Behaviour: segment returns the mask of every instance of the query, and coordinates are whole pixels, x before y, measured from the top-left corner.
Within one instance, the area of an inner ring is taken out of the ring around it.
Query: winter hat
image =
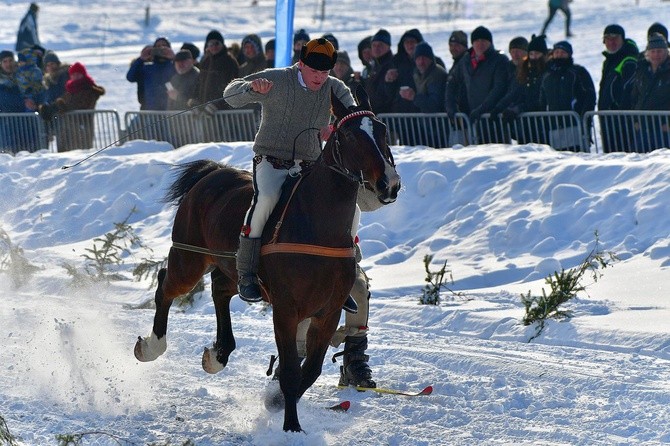
[[[88,76],[87,70],[86,69],[83,64],[79,62],[75,62],[75,63],[71,65],[68,71],[68,74],[71,75],[74,73],[79,73],[83,75],[84,75],[84,77]]]
[[[188,42],[186,42],[182,45],[181,50],[186,50],[190,51],[193,59],[197,60],[200,55],[200,51],[198,47],[192,43]]]
[[[12,51],[6,50],[4,50],[0,52],[0,61],[5,59],[6,58],[11,57],[13,60],[14,58],[14,54]]]
[[[334,47],[336,51],[339,50],[339,43],[336,37],[331,33],[327,33],[322,36],[322,37],[329,41]]]
[[[434,60],[434,53],[432,48],[427,42],[423,41],[416,46],[414,53],[414,57],[415,59],[419,57],[420,56],[428,57],[430,59]]]
[[[223,44],[224,43],[224,39],[222,35],[219,31],[213,30],[207,34],[205,41],[207,43],[212,40],[218,41],[222,43]]]
[[[271,39],[267,41],[265,45],[265,52],[272,50],[275,50],[275,39]]]
[[[29,7],[29,10],[33,12],[38,12],[39,10],[39,6],[35,3],[31,3]]]
[[[193,59],[193,55],[190,51],[186,49],[181,49],[183,50],[178,51],[175,56],[174,59],[175,62],[178,61]]]
[[[542,53],[546,55],[548,53],[548,49],[546,41],[546,36],[544,35],[537,36],[533,34],[530,42],[528,45],[528,51],[537,51]]]
[[[656,22],[655,21],[648,29],[647,36],[649,37],[656,33],[658,33],[662,35],[667,41],[668,37],[668,31],[666,27],[660,23]]]
[[[625,33],[624,28],[617,24],[611,24],[607,26],[606,26],[603,33],[603,36],[614,35],[620,35],[624,40],[625,38]]]
[[[492,43],[493,41],[492,35],[490,31],[485,27],[484,26],[480,26],[476,28],[475,29],[471,35],[471,42],[473,43],[477,40],[481,39],[486,40]]]
[[[456,30],[451,33],[449,40],[449,43],[457,43],[467,48],[468,46],[467,35],[464,31],[460,30]]]
[[[244,48],[245,44],[249,43],[253,45],[256,51],[256,55],[264,53],[263,52],[263,47],[261,38],[256,34],[249,34],[242,39],[241,43],[241,47]]]
[[[349,66],[351,66],[351,64],[349,56],[347,52],[348,51],[341,50],[337,52],[337,60],[338,62],[342,62]]]
[[[362,63],[365,64],[366,62],[363,57],[363,51],[367,48],[371,48],[371,46],[372,36],[367,36],[360,41],[357,46],[358,56]]]
[[[293,41],[294,44],[298,42],[299,41],[303,41],[307,42],[311,40],[308,34],[305,30],[301,28],[294,34]]]
[[[386,44],[387,45],[391,46],[391,37],[390,33],[386,30],[382,28],[373,36],[371,42],[373,42],[378,41]]]
[[[520,49],[524,51],[528,51],[528,47],[529,43],[527,39],[525,37],[519,36],[512,39],[509,44],[509,50],[516,49]]]
[[[55,52],[51,51],[47,51],[43,58],[43,64],[45,65],[48,63],[53,62],[57,64],[60,64],[61,62]]]
[[[568,53],[569,57],[573,55],[573,49],[570,43],[566,41],[560,41],[556,43],[555,43],[553,47],[554,50],[559,49],[563,50]]]
[[[309,67],[321,71],[330,71],[336,63],[338,55],[334,47],[329,41],[324,38],[320,38],[311,40],[302,46],[300,57],[300,60]]]
[[[168,47],[171,47],[171,43],[170,42],[166,37],[162,36],[157,38],[156,38],[153,46],[156,47],[158,43],[158,42],[163,41],[167,44]]]
[[[648,38],[648,42],[646,50],[663,48],[667,49],[668,45],[667,41],[662,34],[656,33]]]
[[[419,43],[423,42],[425,40],[424,39],[421,33],[418,29],[414,28],[407,31],[403,34],[400,40],[401,45],[403,43],[405,39],[409,38],[413,38],[414,39]]]

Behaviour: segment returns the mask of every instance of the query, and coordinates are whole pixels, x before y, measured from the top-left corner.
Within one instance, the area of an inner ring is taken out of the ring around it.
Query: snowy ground
[[[87,248],[137,207],[129,222],[157,259],[168,253],[173,209],[159,202],[170,182],[169,165],[207,157],[248,169],[251,158],[250,143],[194,145],[176,150],[164,143],[134,142],[108,149],[75,169],[62,170],[90,153],[0,155],[0,227],[40,270],[28,284],[15,290],[6,275],[0,275],[0,340],[0,414],[22,445],[57,445],[55,434],[86,433],[83,444],[181,444],[189,439],[199,445],[616,445],[670,443],[670,303],[667,296],[670,259],[670,153],[595,155],[557,153],[543,146],[485,146],[436,150],[422,147],[394,147],[404,187],[396,204],[364,216],[360,230],[365,268],[372,279],[369,354],[378,384],[414,391],[432,383],[433,395],[411,398],[335,390],[339,365],[326,361],[324,373],[298,406],[305,435],[282,432],[282,414],[268,414],[260,403],[269,356],[275,352],[269,310],[233,300],[234,322],[238,345],[227,368],[216,376],[207,375],[200,366],[201,351],[214,340],[214,309],[206,293],[191,308],[171,310],[167,354],[152,363],[138,363],[131,352],[137,336],[150,332],[153,310],[132,308],[152,297],[148,282],[123,281],[85,289],[72,287],[62,262],[81,266]],[[42,39],[66,61],[84,60],[96,80],[110,90],[99,107],[136,110],[134,86],[124,81],[127,64],[143,44],[164,33],[177,43],[200,40],[212,26],[237,40],[250,31],[271,35],[273,6],[269,1],[252,10],[246,2],[187,1],[152,4],[152,27],[143,29],[143,8],[135,2],[114,0],[101,4],[65,0],[40,3]],[[515,35],[537,33],[546,12],[541,1],[525,12],[505,1],[471,1],[449,15],[446,2],[360,4],[348,0],[327,5],[328,17],[324,23],[314,19],[318,4],[299,4],[295,23],[316,35],[332,30],[351,54],[359,39],[385,25],[396,41],[405,29],[417,26],[446,61],[447,35],[456,28],[490,27],[500,49]],[[520,293],[540,294],[545,274],[577,265],[592,247],[596,229],[605,249],[617,253],[622,259],[567,307],[575,313],[571,320],[550,322],[541,336],[528,343],[535,327],[523,327]],[[572,4],[577,37],[572,39],[577,59],[599,80],[602,27],[619,21],[639,43],[651,22],[670,16],[668,3],[615,1],[606,5],[577,1]],[[441,306],[417,306],[424,280],[423,255],[435,254],[434,268],[446,260],[462,298],[444,294]],[[8,25],[0,30],[2,48],[13,46],[15,27],[28,4],[10,1],[3,6]],[[345,399],[353,401],[348,414],[334,414],[321,407]],[[146,253],[138,251],[125,258],[121,271],[126,277]],[[562,17],[558,16],[549,33],[553,41],[561,39]]]

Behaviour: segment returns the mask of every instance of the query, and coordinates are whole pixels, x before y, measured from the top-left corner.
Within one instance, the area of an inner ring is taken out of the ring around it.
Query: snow
[[[199,296],[193,307],[171,309],[167,353],[152,363],[138,363],[131,352],[137,336],[149,334],[154,310],[135,308],[153,297],[148,281],[132,282],[130,271],[144,257],[163,258],[168,252],[174,208],[161,202],[175,164],[207,158],[249,169],[252,155],[250,142],[191,145],[175,150],[167,143],[135,141],[107,149],[76,167],[63,170],[94,151],[0,155],[0,227],[39,270],[26,285],[14,289],[6,273],[0,281],[3,303],[0,307],[0,414],[21,445],[58,444],[54,435],[85,433],[84,444],[181,444],[189,439],[199,445],[609,445],[670,443],[670,303],[667,296],[670,256],[670,154],[664,149],[647,155],[558,153],[541,145],[508,146],[498,145],[447,148],[393,147],[403,187],[397,203],[363,216],[359,233],[365,258],[362,263],[372,281],[369,350],[374,377],[380,385],[414,391],[433,384],[433,395],[413,398],[335,390],[339,367],[327,358],[322,375],[298,405],[303,434],[282,432],[283,415],[267,413],[261,403],[269,356],[275,352],[270,309],[233,299],[232,308],[237,347],[227,367],[217,375],[207,375],[200,366],[201,351],[215,340],[215,313],[207,292]],[[255,9],[246,1],[181,0],[151,4],[151,26],[144,28],[144,9],[137,1],[111,0],[102,3],[62,0],[41,2],[39,21],[42,41],[66,62],[82,61],[108,93],[99,103],[100,109],[136,110],[135,85],[124,80],[129,60],[158,35],[167,35],[176,47],[189,40],[199,45],[210,28],[222,29],[228,43],[256,31],[266,40],[272,34],[274,3],[262,0]],[[472,0],[466,3],[429,0],[419,3],[343,0],[326,5],[326,19],[319,21],[319,3],[298,4],[295,28],[304,27],[313,37],[332,31],[357,67],[356,42],[384,26],[392,33],[394,48],[403,31],[416,26],[448,65],[447,38],[453,29],[491,28],[496,46],[504,50],[511,37],[537,33],[546,15],[545,1],[519,7],[506,0]],[[599,82],[603,26],[618,21],[642,47],[648,25],[670,14],[670,3],[647,0],[600,2],[572,2],[575,57]],[[578,265],[593,247],[596,230],[604,249],[621,258],[565,307],[575,315],[569,320],[549,321],[541,335],[528,343],[536,328],[522,325],[521,293],[541,294],[546,274]],[[128,280],[77,289],[61,264],[82,265],[88,248],[136,208],[128,222],[152,253],[134,249],[119,270]],[[425,277],[423,257],[434,254],[433,271],[447,261],[458,297],[444,291],[440,306],[418,306]],[[0,29],[0,46],[13,49],[15,30],[28,4],[11,0],[3,3],[5,26]],[[348,414],[336,414],[321,408],[346,398],[353,402]],[[551,43],[562,39],[563,19],[559,12],[549,30]]]

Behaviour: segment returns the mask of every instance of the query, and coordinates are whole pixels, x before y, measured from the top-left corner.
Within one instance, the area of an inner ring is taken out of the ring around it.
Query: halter
[[[360,110],[346,115],[337,122],[334,133],[334,147],[331,152],[335,161],[335,165],[328,165],[328,167],[352,181],[363,185],[364,181],[362,172],[353,173],[350,170],[343,166],[338,133],[343,124],[349,120],[354,118],[364,116],[375,117],[375,114],[369,110]]]

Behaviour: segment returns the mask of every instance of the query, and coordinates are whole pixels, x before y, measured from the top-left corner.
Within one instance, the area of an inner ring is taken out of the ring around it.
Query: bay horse
[[[381,205],[395,202],[401,185],[388,144],[385,125],[374,116],[364,89],[356,90],[357,106],[347,108],[331,92],[331,111],[336,118],[334,128],[319,157],[310,168],[303,170],[290,187],[286,187],[263,232],[259,277],[265,299],[273,305],[273,323],[281,373],[279,382],[284,401],[284,431],[302,431],[297,414],[297,401],[320,375],[327,348],[339,322],[342,307],[354,283],[356,270],[352,228],[359,186],[363,186],[375,195]],[[206,272],[211,271],[212,293],[217,321],[216,342],[212,348],[205,348],[202,367],[211,374],[224,369],[235,346],[230,315],[230,300],[237,292],[237,274],[234,254],[239,244],[239,232],[253,195],[252,174],[205,159],[180,166],[178,175],[165,199],[178,205],[172,232],[173,245],[169,252],[167,268],[159,271],[155,296],[156,310],[151,334],[145,338],[139,337],[133,352],[139,361],[152,361],[165,352],[168,312],[173,300],[191,290]],[[311,318],[307,336],[307,355],[301,367],[296,344],[296,333],[299,322]]]

